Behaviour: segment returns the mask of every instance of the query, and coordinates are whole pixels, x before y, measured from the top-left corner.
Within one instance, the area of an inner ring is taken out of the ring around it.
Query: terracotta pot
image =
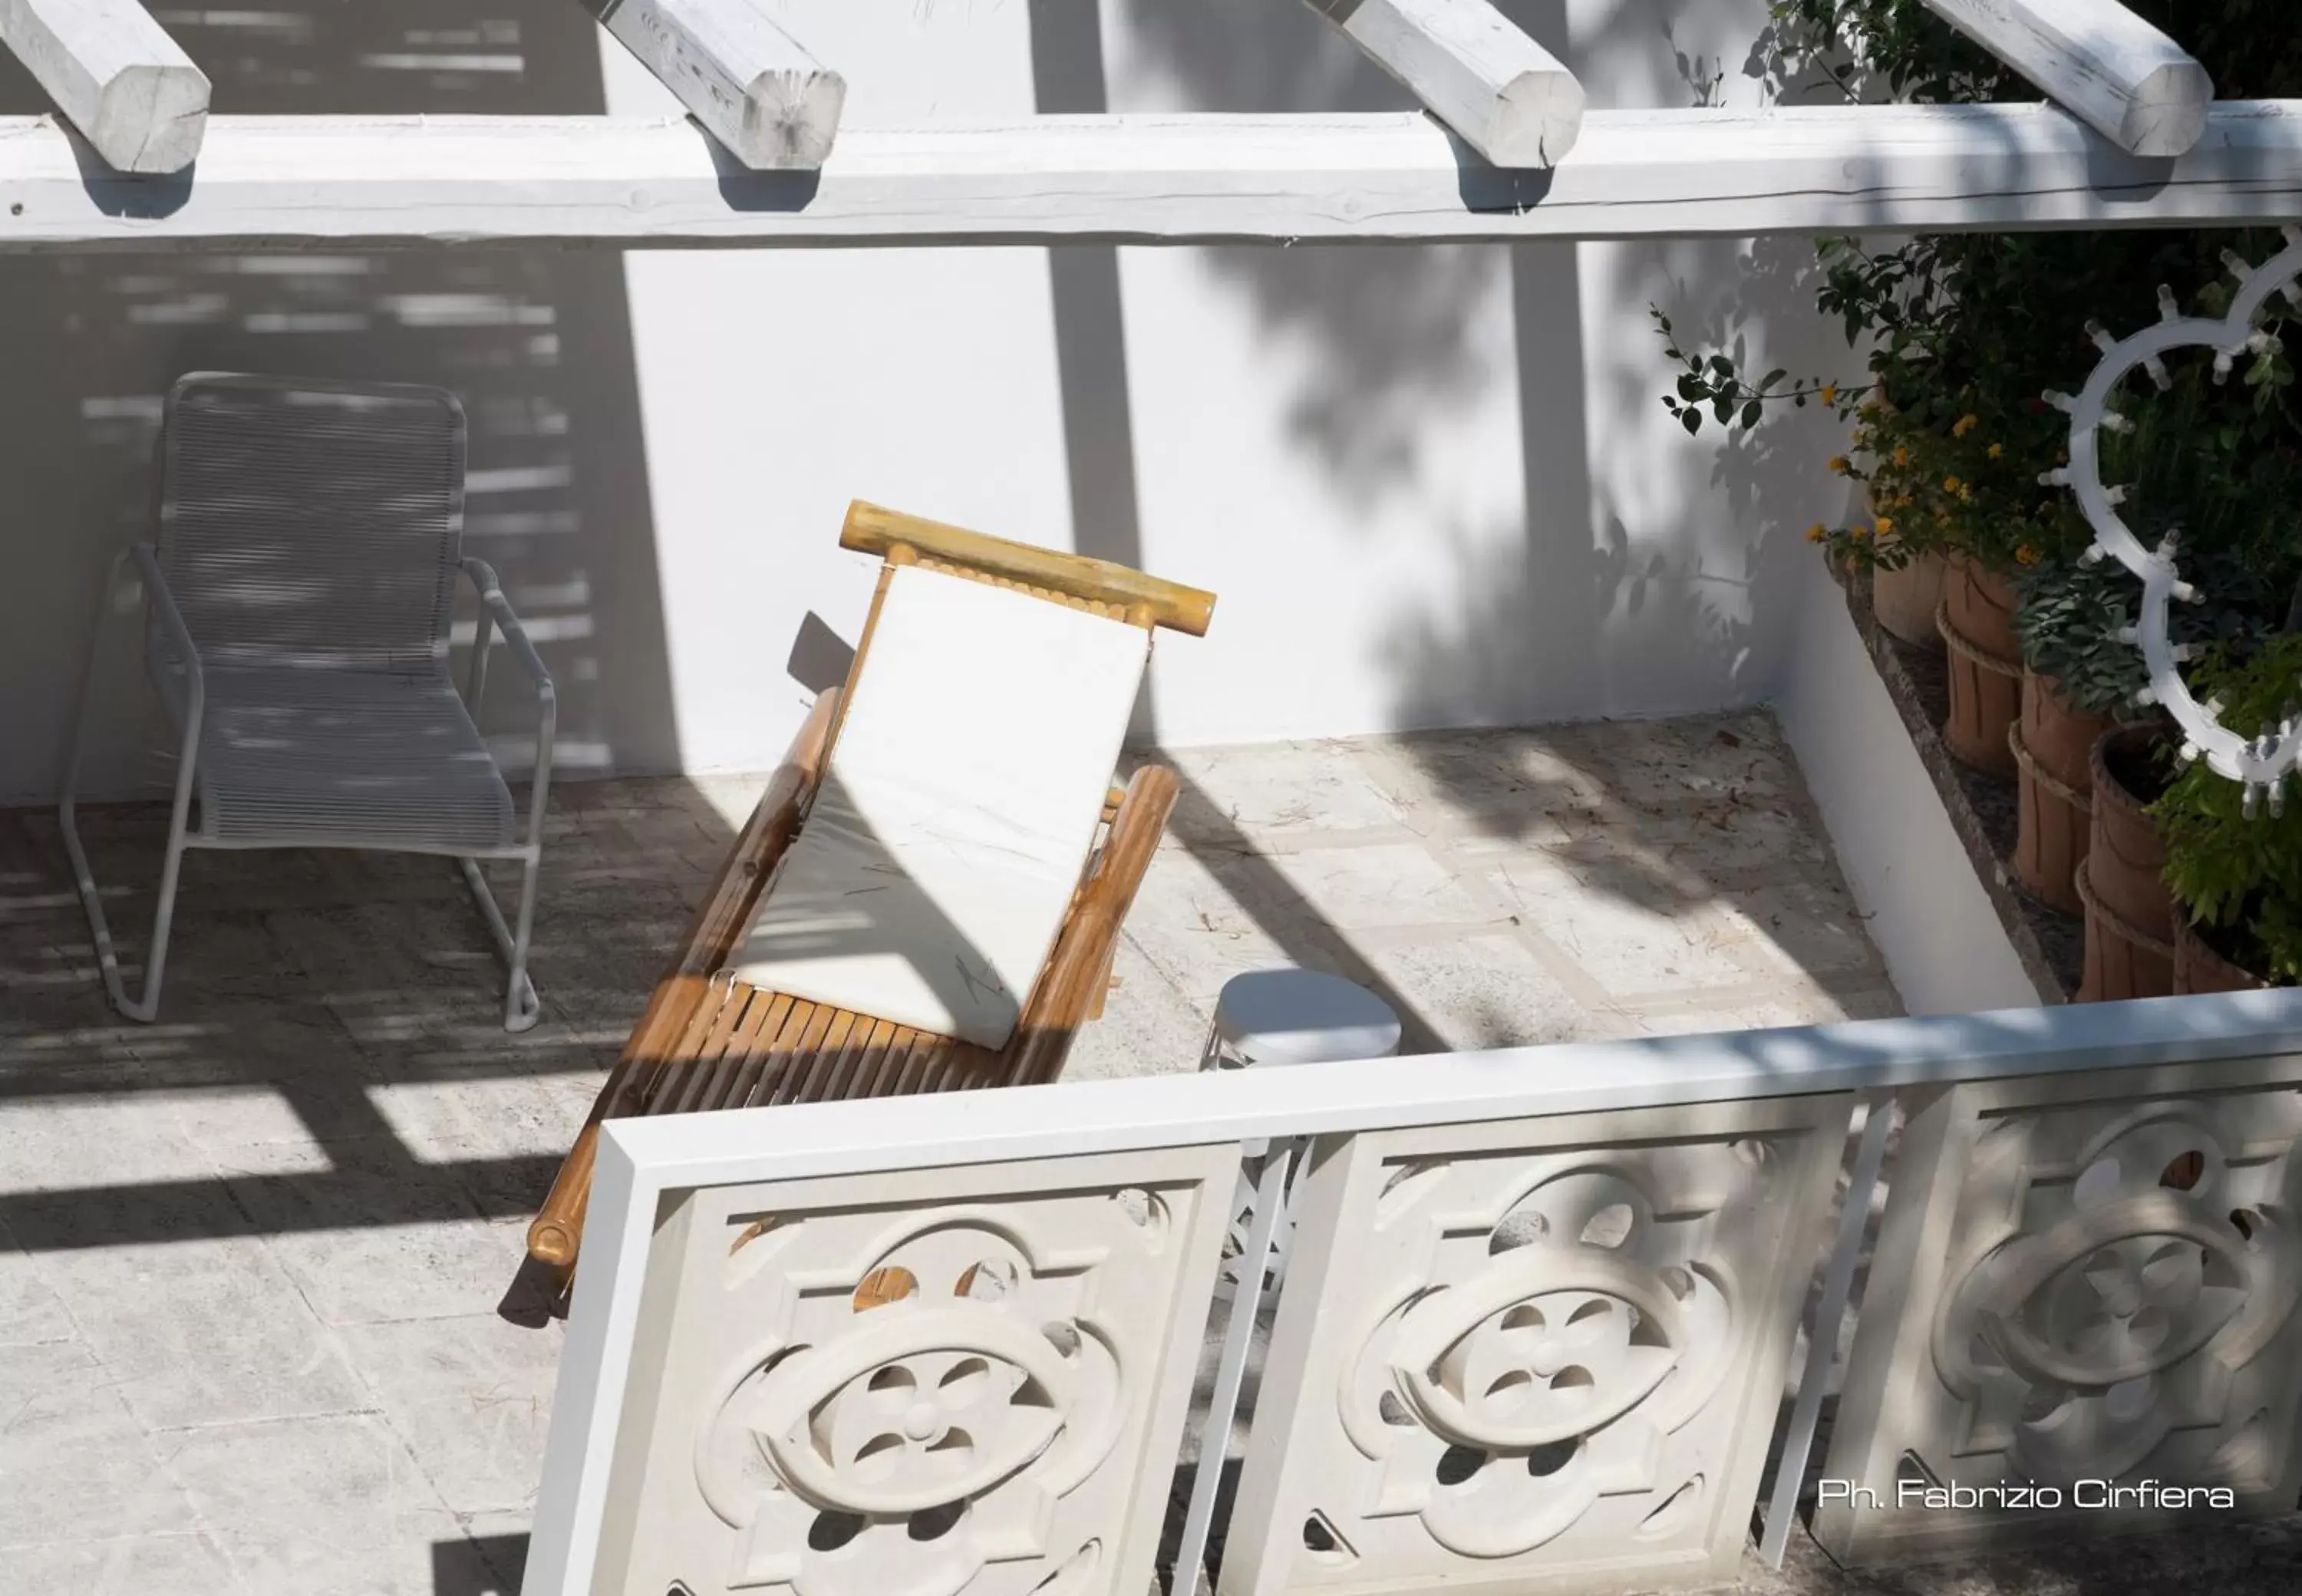
[[[2187,920],[2178,924],[2174,936],[2173,988],[2176,994],[2187,995],[2263,989],[2271,984],[2215,952]]]
[[[2020,660],[2021,650],[2012,625],[2018,598],[2012,581],[1989,571],[1970,556],[1959,553],[1948,559],[1943,592],[1951,623],[1958,634],[1982,652],[2001,660]]]
[[[2112,731],[2096,741],[2090,758],[2092,822],[2087,856],[2075,873],[2074,886],[2086,916],[2084,976],[2076,1000],[2085,1002],[2167,995],[2174,990],[2172,898],[2160,878],[2164,851],[2140,795],[2125,786],[2110,769],[2112,756],[2140,757],[2159,739],[2155,729],[2144,727]]]
[[[1954,619],[1953,601],[1947,595],[1937,613],[1937,627],[1948,651],[1949,714],[1943,731],[1945,743],[1953,756],[1970,768],[1995,775],[2012,777],[2017,769],[2008,736],[2020,714],[2022,668],[2015,654],[1994,654],[1968,635]],[[1954,573],[1948,588],[1954,593],[1961,585]]]
[[[2074,876],[2090,844],[2091,755],[2094,743],[2111,727],[2106,718],[2074,711],[2058,695],[2055,680],[2026,671],[2021,682],[2021,713],[2010,735],[2010,747],[2019,769],[2017,843],[2011,868],[2023,890],[2054,909],[2074,915],[2084,912]]]
[[[2113,769],[2120,761],[2142,759],[2163,739],[2155,728],[2138,727],[2108,733],[2096,740],[2090,758],[2093,823],[2088,852],[2090,880],[2096,896],[2121,920],[2171,947],[2176,920],[2172,897],[2161,877],[2164,862],[2163,844],[2145,806],[2155,797],[2136,793],[2120,780]]]
[[[2092,792],[2094,745],[2117,725],[2110,717],[2076,710],[2061,696],[2059,679],[2026,671],[2022,685],[2021,734],[2023,745],[2047,774],[2082,794]]]
[[[1941,554],[1929,550],[1899,570],[1878,569],[1874,575],[1872,601],[1878,626],[1900,641],[1939,653],[1945,646],[1935,618],[1944,598],[1947,570]]]
[[[2072,882],[2085,911],[2084,966],[2081,983],[2073,1001],[2083,1003],[2168,995],[2173,991],[2173,948],[2170,943],[2147,936],[2106,909],[2090,889],[2089,878],[2092,860],[2080,861]]]

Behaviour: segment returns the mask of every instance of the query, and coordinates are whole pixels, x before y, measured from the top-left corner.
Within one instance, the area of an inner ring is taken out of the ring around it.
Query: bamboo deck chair
[[[884,558],[878,588],[845,688],[824,693],[768,787],[623,1051],[528,1234],[531,1256],[564,1274],[576,1260],[601,1121],[612,1118],[1038,1083],[1056,1078],[1078,1028],[1100,1014],[1119,928],[1163,833],[1178,786],[1170,769],[1146,765],[1120,790],[1110,782],[1156,626],[1204,635],[1214,597],[1105,562],[1007,542],[856,502],[846,517],[841,546]]]

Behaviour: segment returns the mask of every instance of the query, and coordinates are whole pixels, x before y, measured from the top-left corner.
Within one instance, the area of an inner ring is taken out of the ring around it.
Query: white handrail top
[[[2302,1050],[2302,989],[2282,989],[1676,1037],[1543,1046],[1416,1058],[1410,1071],[1390,1058],[1284,1071],[1197,1073],[606,1121],[602,1162],[626,1164],[654,1189],[1034,1158],[1461,1122],[2248,1058]]]

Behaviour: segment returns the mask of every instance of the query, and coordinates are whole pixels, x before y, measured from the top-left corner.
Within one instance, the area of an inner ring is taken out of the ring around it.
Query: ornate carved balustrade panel
[[[2302,1385],[2302,1236],[2296,1228],[2302,1179],[2302,1058],[2277,1059],[1972,1084],[1913,1097],[1824,1476],[1815,1534],[1843,1562],[1953,1550],[2075,1531],[2091,1534],[2173,1524],[2180,1508],[2160,1488],[2228,1491],[2228,1506],[2266,1513],[2289,1512],[2302,1484],[2293,1447]],[[2010,1487],[2031,1495],[1964,1498],[1964,1491]]]
[[[1222,1596],[1278,1596],[1279,1592],[1649,1588],[1730,1577],[1743,1547],[1799,1310],[1823,1237],[1852,1101],[1840,1095],[1389,1131],[1321,1141],[1298,1196],[1298,1231],[1222,1570]]]
[[[759,1592],[769,1596],[1139,1596],[1148,1586],[1237,1165],[1233,1146],[706,1189],[676,1202],[651,1248],[595,1588],[644,1596]]]

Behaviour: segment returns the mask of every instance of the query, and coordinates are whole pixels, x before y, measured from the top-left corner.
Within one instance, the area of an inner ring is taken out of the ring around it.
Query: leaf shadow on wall
[[[1392,724],[1404,728],[1551,723],[1607,714],[1709,711],[1764,701],[1784,670],[1801,583],[1795,528],[1812,519],[1815,466],[1827,452],[1798,429],[1733,445],[1713,465],[1709,495],[1672,495],[1684,464],[1657,473],[1642,457],[1683,447],[1657,403],[1670,374],[1643,322],[1610,349],[1586,348],[1586,304],[1599,326],[1621,326],[1648,298],[1710,298],[1718,321],[1810,323],[1812,287],[1794,271],[1803,242],[1763,246],[1754,265],[1725,241],[1592,248],[1542,240],[1509,246],[1235,245],[1195,250],[1218,281],[1236,285],[1292,387],[1288,428],[1352,502],[1437,503],[1424,446],[1505,383],[1516,393],[1522,491],[1516,503],[1483,523],[1424,508],[1432,579],[1368,640],[1392,683]],[[1216,0],[1130,1],[1113,11],[1120,48],[1041,61],[1042,111],[1104,110],[1104,104],[1049,103],[1047,92],[1113,59],[1125,74],[1110,95],[1118,108],[1245,113],[1414,111],[1417,102],[1306,6],[1236,7]],[[1088,274],[1057,250],[1056,301],[1079,535],[1114,559],[1141,554],[1115,268],[1099,295],[1064,295],[1066,280]],[[1564,0],[1529,0],[1503,8],[1580,72],[1588,62],[1648,104],[1704,102],[1727,71],[1752,75],[1753,59],[1706,52],[1658,5],[1627,4],[1583,25],[1567,48]],[[1508,803],[1492,806],[1494,771],[1477,771],[1441,743],[1409,741],[1428,777],[1483,827],[1525,842],[1577,790],[1617,775],[1598,760],[1558,785],[1530,770]],[[1683,817],[1618,816],[1619,860],[1591,885],[1643,907],[1700,905],[1715,889],[1684,857]],[[1606,455],[1626,446],[1641,452],[1635,464]],[[1054,18],[1043,4],[1034,28],[1046,32]],[[1098,498],[1081,483],[1117,486]]]

